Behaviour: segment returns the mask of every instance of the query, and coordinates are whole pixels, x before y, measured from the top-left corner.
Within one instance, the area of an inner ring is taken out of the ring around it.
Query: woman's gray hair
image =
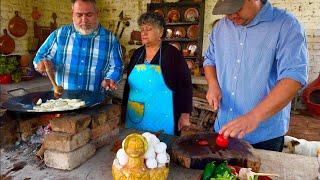
[[[138,25],[140,26],[144,24],[149,24],[157,26],[160,29],[165,29],[165,23],[164,18],[160,15],[156,13],[152,12],[147,12],[143,14],[139,17],[138,21]]]

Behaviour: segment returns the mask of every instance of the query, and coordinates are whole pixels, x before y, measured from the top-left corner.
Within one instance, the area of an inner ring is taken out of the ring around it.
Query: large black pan
[[[41,98],[43,102],[45,102],[50,99],[55,99],[53,91],[47,91],[43,92],[37,92],[11,98],[6,102],[4,102],[1,106],[9,111],[23,113],[30,113],[30,110],[32,110],[39,98]],[[67,99],[80,99],[84,101],[85,101],[85,105],[80,108],[91,107],[97,105],[101,103],[106,100],[106,96],[107,94],[83,90],[65,90],[60,98]],[[52,112],[66,112],[64,111],[49,111]],[[36,112],[31,112],[32,113],[38,113]]]

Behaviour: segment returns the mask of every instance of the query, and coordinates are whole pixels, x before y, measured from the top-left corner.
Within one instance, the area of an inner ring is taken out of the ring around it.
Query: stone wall
[[[39,24],[44,26],[48,26],[52,20],[51,16],[52,12],[56,12],[58,16],[57,20],[58,26],[70,23],[71,21],[71,9],[69,0],[63,0],[59,1],[51,0],[1,0],[0,28],[3,29],[7,27],[8,21],[13,17],[15,9],[16,10],[20,11],[20,15],[26,20],[29,28],[27,34],[20,38],[14,38],[16,43],[16,51],[12,54],[23,54],[27,53],[28,42],[28,38],[33,36],[33,25],[31,15],[33,6],[36,6],[42,14]],[[311,81],[317,77],[320,70],[320,10],[320,0],[302,0],[298,1],[294,0],[271,0],[271,3],[277,7],[284,8],[293,13],[303,25],[306,31],[309,51],[310,66],[309,81]],[[123,9],[124,16],[128,18],[130,23],[130,26],[124,30],[123,36],[120,40],[121,44],[125,46],[127,51],[126,56],[129,50],[139,46],[128,44],[132,30],[140,30],[136,22],[139,15],[147,10],[147,4],[151,0],[135,0],[131,1],[113,0],[98,0],[97,4],[100,11],[100,20],[103,25],[113,31],[115,31],[119,14]],[[208,37],[211,32],[212,22],[223,16],[213,16],[211,12],[216,0],[207,0],[205,10],[205,20],[203,40],[203,52],[205,52],[208,46]],[[123,24],[121,24],[118,34],[120,34]]]
[[[28,53],[28,38],[34,37],[33,20],[31,15],[34,7],[38,7],[37,8],[39,12],[40,10],[41,16],[38,22],[39,26],[50,26],[50,22],[53,22],[52,15],[54,11],[57,15],[57,25],[59,26],[70,23],[72,21],[71,14],[71,8],[70,1],[68,0],[54,1],[56,0],[0,0],[0,22],[1,36],[4,28],[8,29],[8,24],[11,18],[13,18],[15,14],[14,13],[15,11],[19,11],[19,16],[26,20],[28,26],[28,30],[26,34],[22,37],[18,38],[11,36],[15,42],[15,51],[11,54],[23,55]]]

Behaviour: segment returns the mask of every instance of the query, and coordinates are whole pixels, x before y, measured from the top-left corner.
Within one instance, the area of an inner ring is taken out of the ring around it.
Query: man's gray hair
[[[152,12],[147,12],[143,14],[139,17],[138,21],[138,25],[140,26],[144,24],[149,24],[157,26],[160,29],[165,29],[165,23],[164,18],[160,15],[156,13]]]
[[[80,0],[86,2],[90,2],[94,4],[96,4],[96,0]],[[71,3],[73,4],[78,0],[71,0]]]
[[[76,1],[78,1],[89,2],[93,4],[95,10],[97,10],[96,4],[96,0],[71,0],[72,6],[72,10],[73,8],[73,7]]]

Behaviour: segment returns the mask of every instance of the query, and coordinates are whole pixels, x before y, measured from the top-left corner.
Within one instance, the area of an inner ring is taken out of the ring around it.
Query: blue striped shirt
[[[121,79],[123,67],[121,49],[118,41],[114,35],[100,25],[98,27],[94,32],[89,35],[82,35],[76,31],[72,24],[61,27],[50,34],[50,35],[40,48],[37,53],[34,59],[35,67],[42,60],[46,59],[51,61],[54,65],[56,72],[56,80],[58,84],[69,90],[79,90],[102,91],[101,83],[103,79],[111,79],[117,82]]]
[[[215,66],[217,73],[217,77],[222,93],[222,98],[218,115],[215,125],[215,131],[219,131],[223,126],[233,119],[245,114],[250,111],[265,98],[280,80],[284,78],[289,78],[297,81],[304,85],[307,83],[307,48],[305,36],[303,29],[295,17],[287,12],[271,6],[269,2],[266,3],[254,19],[247,26],[240,26],[235,24],[225,17],[221,19],[213,30],[210,39],[210,44],[205,56],[204,66]],[[288,130],[291,104],[289,104],[270,118],[262,122],[257,129],[243,138],[252,144],[264,141],[284,135]]]

